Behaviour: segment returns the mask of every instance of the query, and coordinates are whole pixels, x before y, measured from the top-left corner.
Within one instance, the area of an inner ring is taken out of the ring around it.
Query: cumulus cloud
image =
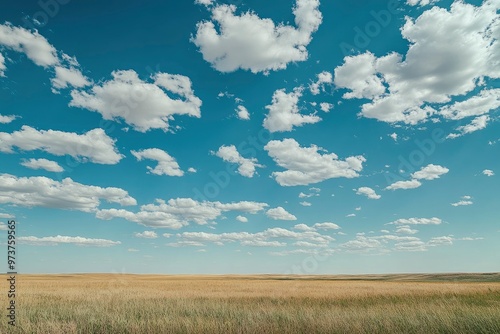
[[[55,74],[56,74],[55,78],[51,79],[52,85],[56,90],[66,88],[70,86],[77,88],[85,87],[91,84],[88,78],[83,75],[80,70],[74,67],[66,68],[67,67],[55,66]]]
[[[317,223],[312,226],[316,229],[323,230],[335,230],[340,229],[342,228],[338,225],[334,223],[329,222],[326,222],[322,223]]]
[[[283,172],[274,172],[272,175],[281,186],[289,186],[306,185],[321,182],[328,179],[341,177],[350,178],[354,178],[359,176],[358,172],[362,171],[362,163],[367,160],[362,156],[355,156],[349,157],[344,160],[339,160],[337,155],[333,153],[328,153],[323,149],[314,145],[307,147],[302,147],[293,139],[284,139],[283,141],[275,140],[269,142],[264,148],[277,164],[287,170]],[[322,150],[324,154],[320,153]]]
[[[15,120],[19,116],[11,115],[0,115],[0,124],[8,124]]]
[[[329,103],[320,103],[320,109],[324,112],[330,112],[330,110],[334,108],[333,104]]]
[[[285,89],[281,89],[274,92],[271,105],[267,105],[266,108],[270,111],[264,120],[263,126],[271,132],[281,132],[292,131],[294,127],[299,127],[305,124],[313,124],[318,122],[322,119],[315,115],[304,115],[300,113],[298,105],[300,97],[302,96],[302,89],[296,89],[290,93],[286,93]]]
[[[119,241],[115,241],[103,239],[94,239],[90,238],[65,236],[57,235],[58,236],[44,237],[38,237],[32,236],[22,237],[18,237],[17,240],[21,242],[21,243],[40,246],[53,246],[61,244],[71,244],[79,246],[111,247],[122,243]]]
[[[388,224],[405,225],[440,225],[442,222],[442,220],[438,218],[434,217],[432,218],[419,218],[399,219]]]
[[[457,127],[458,132],[460,133],[453,133],[447,136],[447,138],[451,138],[452,139],[486,128],[488,122],[489,122],[490,118],[488,115],[485,115],[474,118],[469,124],[462,126]]]
[[[416,6],[416,5],[420,6],[424,6],[435,3],[436,2],[440,0],[407,0],[407,4],[411,6]]]
[[[225,161],[230,163],[239,164],[238,173],[245,177],[252,178],[256,172],[256,168],[262,168],[265,166],[258,164],[257,158],[245,158],[241,156],[234,145],[228,146],[221,146],[218,151],[213,154],[221,158]]]
[[[484,170],[483,170],[482,174],[487,176],[490,177],[495,175],[495,174],[492,170],[486,169]]]
[[[17,147],[24,151],[41,150],[57,156],[69,155],[73,157],[84,161],[89,160],[94,163],[103,164],[117,164],[123,157],[118,151],[115,146],[115,140],[106,135],[103,129],[98,128],[81,135],[75,133],[52,130],[37,130],[28,126],[24,125],[21,130],[13,132],[12,134],[0,132],[0,152],[9,153],[14,153],[13,147]]]
[[[296,216],[288,212],[282,207],[276,207],[278,208],[273,208],[268,210],[266,213],[267,216],[275,220],[287,220],[292,221],[297,220]]]
[[[23,53],[38,66],[46,67],[53,66],[59,63],[59,60],[57,54],[57,50],[41,35],[37,32],[32,32],[24,28],[12,26],[8,23],[6,24],[0,24],[0,45],[15,51]]]
[[[271,228],[263,231],[255,233],[243,232],[237,232],[216,234],[201,232],[185,232],[181,234],[177,234],[179,241],[174,245],[193,246],[204,246],[205,243],[213,243],[219,245],[226,243],[231,243],[238,242],[243,246],[279,247],[286,246],[285,240],[289,240],[297,242],[308,242],[314,244],[318,247],[322,247],[326,246],[335,239],[330,236],[321,234],[315,231],[304,231],[296,232],[281,228]]]
[[[236,109],[236,112],[239,119],[244,120],[250,120],[250,115],[246,107],[242,106],[243,105],[238,105]]]
[[[85,185],[75,182],[69,178],[65,178],[61,182],[45,177],[18,177],[7,174],[0,174],[0,204],[12,204],[27,207],[43,207],[76,210],[87,212],[91,212],[96,210],[102,200],[112,203],[118,203],[123,206],[137,205],[136,200],[130,196],[125,190],[118,188],[111,187],[105,188]]]
[[[134,233],[135,237],[140,238],[150,239],[154,239],[158,238],[158,236],[156,232],[152,231],[145,231],[141,233]]]
[[[413,180],[403,181],[398,181],[392,184],[385,188],[387,190],[407,189],[414,189],[419,187],[423,184],[419,181],[414,179]]]
[[[224,212],[237,211],[251,214],[255,214],[265,209],[268,205],[264,203],[244,201],[231,203],[211,202],[206,201],[202,202],[196,201],[190,198],[179,198],[175,199],[171,199],[167,202],[157,199],[155,203],[141,206],[140,211],[135,213],[127,210],[119,209],[106,209],[100,210],[96,213],[96,217],[103,220],[110,220],[114,218],[120,218],[143,225],[148,227],[178,229],[192,222],[200,225],[204,225],[209,223],[220,217]]]
[[[476,116],[480,116],[485,114],[500,107],[500,89],[484,89],[477,95],[473,96],[466,100],[453,103],[455,104],[444,106],[440,111],[443,116],[449,119],[456,120],[460,120],[469,117]]]
[[[52,84],[54,91],[70,86],[75,87],[83,87],[92,83],[80,72],[78,62],[64,53],[59,57],[56,49],[41,35],[36,31],[30,31],[21,27],[16,27],[8,23],[4,24],[0,24],[0,46],[24,54],[37,65],[48,69],[52,69],[55,73],[55,78],[51,79]],[[0,54],[0,75],[4,75],[5,67],[5,58]]]
[[[312,203],[305,201],[301,201],[303,202],[298,203],[303,206],[308,207],[312,206]]]
[[[310,84],[309,87],[310,91],[313,95],[317,95],[320,94],[321,90],[324,90],[324,86],[327,84],[332,84],[333,82],[333,77],[331,73],[326,71],[323,71],[317,75],[317,81]]]
[[[365,187],[360,187],[359,189],[355,190],[357,195],[364,195],[368,197],[370,199],[380,199],[381,197],[380,195],[376,194],[375,190],[371,189],[373,188]]]
[[[170,156],[167,152],[157,148],[152,148],[139,151],[130,151],[139,162],[145,159],[157,161],[158,163],[154,168],[147,166],[149,173],[157,175],[178,176],[183,176],[184,172],[180,168],[180,167],[174,158]]]
[[[231,72],[238,69],[249,70],[254,73],[285,69],[288,63],[308,60],[308,53],[306,47],[311,41],[312,35],[318,28],[322,21],[322,14],[318,9],[320,0],[297,0],[293,11],[296,27],[283,24],[276,25],[271,19],[266,18],[262,19],[256,13],[249,11],[236,16],[236,7],[232,5],[217,5],[211,8],[211,21],[205,21],[197,23],[197,31],[191,40],[199,48],[204,60],[208,62],[217,70],[223,72]]]
[[[63,172],[64,170],[57,162],[48,160],[46,159],[34,159],[32,158],[28,160],[25,160],[20,164],[28,168],[37,170],[42,169],[51,172]]]
[[[428,166],[424,167],[419,171],[416,172],[411,175],[413,179],[422,180],[432,180],[437,179],[441,176],[448,173],[450,169],[437,165],[429,164]]]
[[[379,58],[368,52],[358,55],[346,57],[343,64],[336,69],[334,81],[337,87],[348,89],[343,98],[366,98],[372,100],[362,106],[360,115],[391,123],[398,122],[413,124],[426,120],[442,111],[445,117],[460,118],[467,114],[466,107],[471,107],[470,114],[486,113],[495,103],[492,97],[487,97],[488,93],[483,93],[463,104],[456,104],[454,108],[442,107],[454,98],[464,96],[485,83],[484,78],[496,79],[500,77],[500,30],[498,10],[500,6],[497,1],[485,0],[481,6],[476,6],[460,1],[455,1],[449,10],[437,6],[425,11],[416,19],[408,18],[401,30],[402,37],[410,43],[405,56],[394,52]],[[431,2],[410,0],[413,3],[427,4]],[[463,42],[467,41],[468,48],[463,48]]]
[[[238,215],[236,218],[236,220],[240,221],[238,222],[246,223],[248,222],[248,218],[244,217],[245,216]]]
[[[169,121],[173,120],[175,115],[186,115],[199,118],[201,115],[200,108],[203,102],[195,96],[191,86],[191,80],[187,77],[180,75],[174,75],[166,73],[157,73],[151,76],[152,82],[142,81],[134,70],[112,72],[113,79],[93,86],[90,91],[83,91],[73,90],[71,94],[72,98],[70,106],[83,108],[100,113],[104,119],[109,120],[121,119],[138,131],[145,132],[151,129],[161,129],[166,131],[170,129]],[[179,98],[171,97],[172,94]]]

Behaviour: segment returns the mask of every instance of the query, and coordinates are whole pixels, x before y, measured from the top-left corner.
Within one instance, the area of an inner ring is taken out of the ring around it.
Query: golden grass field
[[[8,329],[5,306],[0,325],[0,333],[99,333],[106,334],[121,333],[338,333],[500,333],[500,274],[410,275],[322,276],[183,276],[83,274],[79,275],[17,275],[17,330]],[[2,305],[7,305],[7,295],[2,293]]]

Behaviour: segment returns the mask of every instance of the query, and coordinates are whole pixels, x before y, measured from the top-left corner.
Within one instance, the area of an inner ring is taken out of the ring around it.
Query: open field
[[[183,276],[86,274],[82,275],[17,275],[17,284],[17,331],[7,329],[6,309],[2,306],[1,333],[121,333],[389,333],[500,333],[500,274],[393,275],[338,276]],[[6,293],[2,292],[2,305],[7,304]],[[8,288],[4,282],[4,292]]]

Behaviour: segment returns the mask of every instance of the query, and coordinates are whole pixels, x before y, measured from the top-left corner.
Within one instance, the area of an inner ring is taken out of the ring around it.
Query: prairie
[[[286,276],[264,275],[242,276],[193,276],[94,274],[77,274],[73,275],[17,275],[17,325],[15,329],[7,325],[6,308],[2,306],[1,333],[100,333],[104,334],[121,333],[354,333],[500,333],[500,274],[383,275],[343,276]],[[2,305],[7,305],[7,295],[2,293]]]

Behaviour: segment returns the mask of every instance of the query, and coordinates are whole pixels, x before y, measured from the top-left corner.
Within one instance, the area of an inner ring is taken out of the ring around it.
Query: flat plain
[[[482,274],[364,275],[356,276],[280,276],[274,275],[232,276],[192,276],[101,274],[48,275],[17,275],[17,325],[15,329],[7,325],[6,308],[2,306],[1,333],[97,333],[101,334],[186,333],[411,333],[500,333],[500,273]],[[7,294],[2,292],[2,305],[7,305]],[[2,287],[7,291],[6,279]]]

